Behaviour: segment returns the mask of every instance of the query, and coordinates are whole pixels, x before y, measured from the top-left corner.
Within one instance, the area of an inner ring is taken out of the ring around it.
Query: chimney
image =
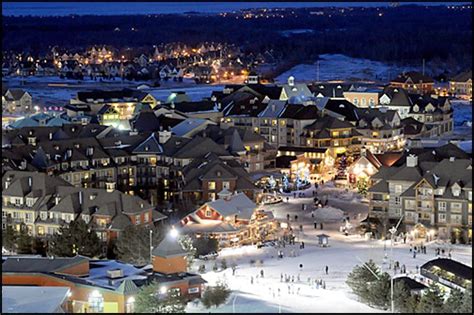
[[[411,154],[407,156],[406,163],[407,167],[416,167],[418,162],[418,157],[415,155],[413,154]]]
[[[167,142],[171,137],[171,131],[159,131],[158,134],[158,142],[161,144],[163,144]]]
[[[79,204],[82,205],[83,201],[83,191],[81,191],[83,190],[79,191]]]
[[[293,76],[289,76],[291,77],[288,77],[288,85],[290,86],[294,86],[294,82],[295,78]]]
[[[89,146],[87,149],[87,156],[92,156],[94,152],[94,148],[93,146]]]
[[[116,184],[112,179],[108,179],[108,181],[106,183],[106,191],[109,192],[113,192],[115,189]]]
[[[12,180],[12,176],[10,176],[6,179],[5,184],[5,188],[6,190],[9,186]]]

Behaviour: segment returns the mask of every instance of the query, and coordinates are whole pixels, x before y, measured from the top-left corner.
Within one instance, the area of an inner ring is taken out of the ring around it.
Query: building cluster
[[[378,231],[379,235],[386,235],[388,227],[402,219],[402,228],[414,238],[428,238],[437,236],[442,239],[465,243],[471,242],[472,238],[472,157],[452,143],[436,148],[415,148],[406,150],[400,154],[378,158],[374,156],[368,157],[370,168],[378,170],[372,174],[370,178],[372,185],[368,190],[369,206],[369,214],[367,220],[367,225]],[[379,161],[384,159],[384,164]]]
[[[118,49],[106,46],[94,46],[82,51],[70,51],[61,49],[55,46],[44,56],[33,56],[27,53],[17,54],[6,52],[3,57],[2,72],[4,76],[57,76],[74,79],[85,79],[89,78],[95,80],[105,79],[152,80],[156,81],[165,80],[181,81],[185,77],[192,78],[199,83],[210,83],[222,80],[231,79],[235,76],[246,75],[249,69],[259,64],[267,63],[271,64],[275,63],[275,57],[271,51],[255,55],[253,53],[245,54],[236,46],[224,43],[205,42],[193,47],[180,43],[172,43],[156,45],[149,51],[140,49]]]
[[[96,260],[81,256],[64,258],[60,257],[2,257],[2,286],[3,300],[6,312],[37,312],[44,309],[49,313],[58,311],[60,313],[135,313],[136,297],[141,287],[154,283],[158,283],[160,297],[181,297],[188,301],[197,298],[201,297],[206,281],[199,275],[188,272],[187,263],[187,253],[181,246],[176,237],[168,235],[152,250],[152,264],[140,268],[114,260]],[[27,308],[28,303],[22,303],[21,297],[30,301],[37,301],[46,306],[36,305],[35,309]],[[17,292],[14,288],[21,288],[22,292]],[[5,299],[5,295],[10,296],[12,299]],[[47,296],[48,303],[43,302]]]

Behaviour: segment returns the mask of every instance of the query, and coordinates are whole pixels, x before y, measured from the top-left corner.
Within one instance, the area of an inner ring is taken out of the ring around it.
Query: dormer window
[[[458,184],[454,184],[451,188],[453,196],[457,197],[460,196],[461,190],[460,186]]]

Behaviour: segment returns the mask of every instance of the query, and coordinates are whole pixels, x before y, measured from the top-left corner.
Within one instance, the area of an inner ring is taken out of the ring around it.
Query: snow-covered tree
[[[417,308],[417,312],[426,313],[437,313],[442,309],[443,305],[443,297],[440,290],[436,284],[431,284],[428,289],[426,293],[421,298]]]
[[[187,257],[187,261],[188,269],[192,264],[196,253],[196,249],[193,244],[193,240],[190,236],[186,235],[181,235],[178,240],[183,249],[188,252]]]
[[[472,313],[472,285],[469,285],[469,286],[465,291],[463,295],[463,300],[462,304],[460,308],[460,312],[463,313]]]
[[[450,293],[448,298],[444,304],[443,307],[442,312],[447,313],[462,313],[461,308],[463,304],[464,295],[461,291],[457,289],[453,289]]]
[[[174,296],[168,294],[166,295],[160,294],[160,285],[156,282],[151,283],[151,284],[141,287],[138,293],[135,298],[135,313],[184,313],[185,309],[186,303],[182,297]]]
[[[211,286],[206,289],[202,296],[201,301],[206,308],[209,308],[213,306],[217,307],[225,303],[231,292],[226,283],[222,282],[218,282],[215,286]]]

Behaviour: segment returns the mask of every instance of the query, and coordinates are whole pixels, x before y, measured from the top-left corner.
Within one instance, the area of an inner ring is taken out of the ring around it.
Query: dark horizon
[[[118,15],[163,14],[181,14],[187,12],[195,12],[212,14],[249,9],[266,8],[312,8],[335,7],[388,7],[392,2],[198,2],[154,2],[117,2],[113,3],[107,2],[45,2],[41,3],[37,2],[2,2],[2,16],[55,16],[82,15]],[[469,2],[398,2],[402,5],[441,6],[450,5],[469,5]]]

